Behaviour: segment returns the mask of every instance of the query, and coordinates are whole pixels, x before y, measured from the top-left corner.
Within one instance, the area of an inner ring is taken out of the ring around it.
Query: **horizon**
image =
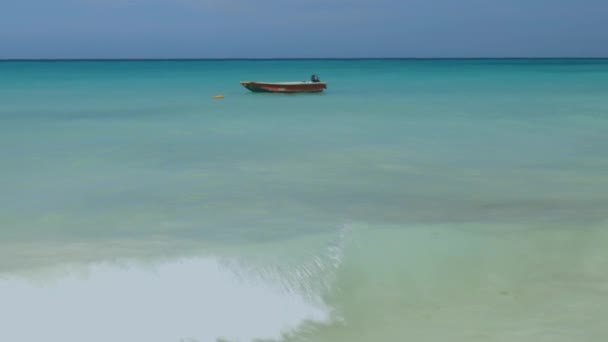
[[[32,61],[30,62],[75,61],[175,61],[308,61],[321,61],[325,60],[332,61],[338,61],[342,60],[349,61],[381,60],[426,61],[439,61],[443,60],[448,61],[487,60],[608,60],[608,56],[602,56],[598,57],[311,57],[307,58],[289,57],[246,58],[248,57],[238,58],[157,58],[153,57],[147,58],[0,58],[0,62],[16,62],[21,61],[25,62]]]

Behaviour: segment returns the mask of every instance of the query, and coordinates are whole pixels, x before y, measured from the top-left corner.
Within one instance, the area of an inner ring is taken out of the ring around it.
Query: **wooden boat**
[[[327,84],[324,82],[273,82],[260,82],[242,81],[241,84],[246,88],[253,92],[289,93],[304,93],[323,92],[327,88]]]

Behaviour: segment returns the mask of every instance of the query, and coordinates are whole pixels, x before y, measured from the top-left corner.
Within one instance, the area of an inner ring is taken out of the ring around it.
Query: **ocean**
[[[293,341],[484,341],[604,341],[608,335],[608,206],[608,59],[501,60],[225,60],[155,61],[0,61],[0,341],[122,342]],[[305,81],[315,72],[329,87],[323,94],[269,94],[248,92],[238,81]]]

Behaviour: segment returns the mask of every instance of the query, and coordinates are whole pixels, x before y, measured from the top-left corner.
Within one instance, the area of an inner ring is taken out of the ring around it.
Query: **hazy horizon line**
[[[556,57],[551,57],[274,57],[252,58],[242,57],[244,58],[150,58],[0,58],[0,62],[11,62],[22,61],[41,62],[64,61],[271,61],[310,60],[565,60],[595,60],[608,59],[608,56],[604,57]]]

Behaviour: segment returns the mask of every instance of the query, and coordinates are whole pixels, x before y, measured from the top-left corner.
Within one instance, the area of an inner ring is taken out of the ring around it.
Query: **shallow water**
[[[600,318],[607,315],[608,219],[608,62],[604,60],[330,61],[0,62],[0,295],[0,317],[12,329],[0,329],[0,340],[39,341],[42,337],[67,341],[98,340],[197,341],[231,340],[342,341],[399,340],[446,341],[549,341],[602,340],[608,336]],[[251,94],[237,83],[241,80],[299,80],[314,72],[330,84],[327,92],[319,95]],[[210,98],[218,92],[227,96],[222,101]]]

